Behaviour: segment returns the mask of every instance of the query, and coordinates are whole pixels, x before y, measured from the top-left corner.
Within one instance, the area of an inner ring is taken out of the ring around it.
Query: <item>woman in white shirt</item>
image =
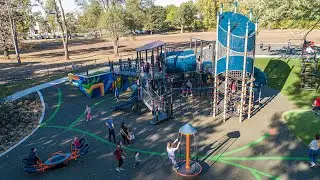
[[[310,168],[311,167],[314,167],[316,164],[317,160],[317,156],[319,152],[318,153],[319,149],[319,143],[318,145],[320,137],[319,135],[316,135],[314,141],[313,139],[309,145],[309,156],[311,164]]]
[[[175,170],[177,169],[176,164],[177,166],[177,163],[175,159],[175,151],[179,149],[180,143],[180,141],[179,143],[177,138],[173,143],[169,142],[167,144],[167,150],[169,159],[171,160],[173,165],[173,169]],[[172,147],[177,143],[178,142],[177,146],[176,147]]]

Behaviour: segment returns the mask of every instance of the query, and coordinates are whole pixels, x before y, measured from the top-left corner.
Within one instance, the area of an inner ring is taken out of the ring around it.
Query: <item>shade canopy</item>
[[[179,133],[186,135],[193,135],[197,133],[197,130],[190,124],[188,123],[186,124],[179,129]]]
[[[160,47],[165,45],[165,43],[161,41],[155,41],[150,43],[149,43],[136,49],[137,52],[149,50],[156,49],[154,48]]]

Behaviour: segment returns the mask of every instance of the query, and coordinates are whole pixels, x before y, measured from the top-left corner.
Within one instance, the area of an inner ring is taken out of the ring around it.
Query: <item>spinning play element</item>
[[[177,166],[178,168],[176,171],[179,175],[184,176],[195,176],[201,173],[202,169],[201,165],[197,162],[195,160],[191,160],[190,157],[190,140],[192,135],[194,140],[195,140],[195,135],[197,132],[197,131],[190,123],[186,124],[179,129],[179,133],[181,134],[181,139],[183,135],[186,136],[186,147],[185,160],[178,162]]]
[[[75,160],[81,156],[87,154],[89,148],[88,144],[85,144],[85,140],[83,139],[79,141],[81,142],[81,143],[80,147],[76,148],[72,143],[71,146],[71,152],[69,153],[65,153],[61,151],[57,151],[57,152],[51,154],[47,160],[43,163],[40,158],[38,160],[36,164],[31,163],[33,162],[28,162],[28,159],[23,159],[23,163],[25,163],[24,171],[30,174],[33,173],[39,172],[43,172],[49,169],[63,167],[63,166],[67,166],[69,161],[74,160]]]

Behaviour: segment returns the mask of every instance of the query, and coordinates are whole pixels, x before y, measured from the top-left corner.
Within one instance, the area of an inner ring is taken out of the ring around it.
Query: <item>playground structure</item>
[[[319,86],[319,82],[320,76],[318,60],[317,55],[317,49],[313,42],[309,41],[304,41],[303,46],[302,44],[301,61],[301,70],[300,74],[301,80],[301,88],[303,89],[310,90],[314,90],[318,88]]]
[[[23,163],[25,163],[24,171],[30,174],[33,173],[40,172],[44,172],[49,169],[57,168],[65,166],[67,166],[69,161],[76,160],[81,156],[87,154],[89,149],[89,148],[88,144],[85,144],[85,140],[83,139],[84,140],[80,140],[81,144],[79,148],[74,147],[72,143],[70,149],[70,153],[65,153],[61,151],[57,151],[57,152],[51,154],[48,159],[44,162],[43,163],[39,157],[37,163],[38,164],[33,164],[26,159],[23,159]]]
[[[234,12],[223,12],[221,5],[221,9],[217,16],[218,27],[217,25],[216,57],[214,75],[214,85],[213,116],[216,116],[218,112],[222,111],[224,121],[228,118],[227,116],[232,112],[238,116],[241,123],[244,118],[250,118],[254,107],[254,88],[259,89],[266,83],[266,78],[261,75],[262,71],[257,71],[254,65],[255,48],[257,24],[251,21],[252,16],[250,13],[250,19],[242,14],[237,13],[237,9],[236,6]]]
[[[202,168],[200,164],[194,159],[192,161],[191,152],[191,137],[193,138],[193,142],[194,150],[197,151],[197,146],[196,135],[197,131],[190,123],[186,124],[179,129],[180,143],[182,140],[184,135],[186,137],[185,154],[185,160],[180,161],[177,163],[177,167],[178,167],[176,171],[179,175],[184,176],[195,176],[200,174],[202,170]],[[197,154],[195,154],[195,159],[197,156]],[[179,155],[181,155],[180,152]]]
[[[150,111],[155,112],[157,117],[149,121],[152,125],[175,116],[178,112],[185,113],[191,110],[193,114],[206,114],[215,117],[221,113],[224,121],[233,116],[239,117],[239,122],[246,118],[250,118],[254,109],[260,106],[261,87],[266,84],[266,75],[254,65],[257,23],[252,22],[252,13],[249,18],[241,14],[237,13],[237,6],[236,4],[234,12],[223,12],[222,7],[217,16],[217,41],[210,41],[193,38],[190,38],[190,49],[175,49],[168,47],[166,43],[159,41],[152,42],[136,49],[136,60],[120,60],[117,62],[109,62],[109,72],[94,76],[70,75],[69,79],[77,86],[89,97],[93,97],[102,96],[108,93],[113,93],[116,87],[122,92],[130,89],[134,92],[132,97],[126,102],[115,107],[114,110],[121,110],[124,106],[136,103],[137,109],[141,109],[143,103]]]

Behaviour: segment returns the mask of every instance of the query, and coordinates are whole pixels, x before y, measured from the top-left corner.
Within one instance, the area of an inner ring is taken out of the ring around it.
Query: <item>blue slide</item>
[[[121,103],[121,104],[114,106],[113,110],[116,111],[122,110],[129,107],[133,107],[131,106],[135,103],[133,102],[136,102],[138,98],[138,93],[137,89],[138,89],[136,84],[135,84],[130,87],[133,92],[130,98],[126,101]]]

